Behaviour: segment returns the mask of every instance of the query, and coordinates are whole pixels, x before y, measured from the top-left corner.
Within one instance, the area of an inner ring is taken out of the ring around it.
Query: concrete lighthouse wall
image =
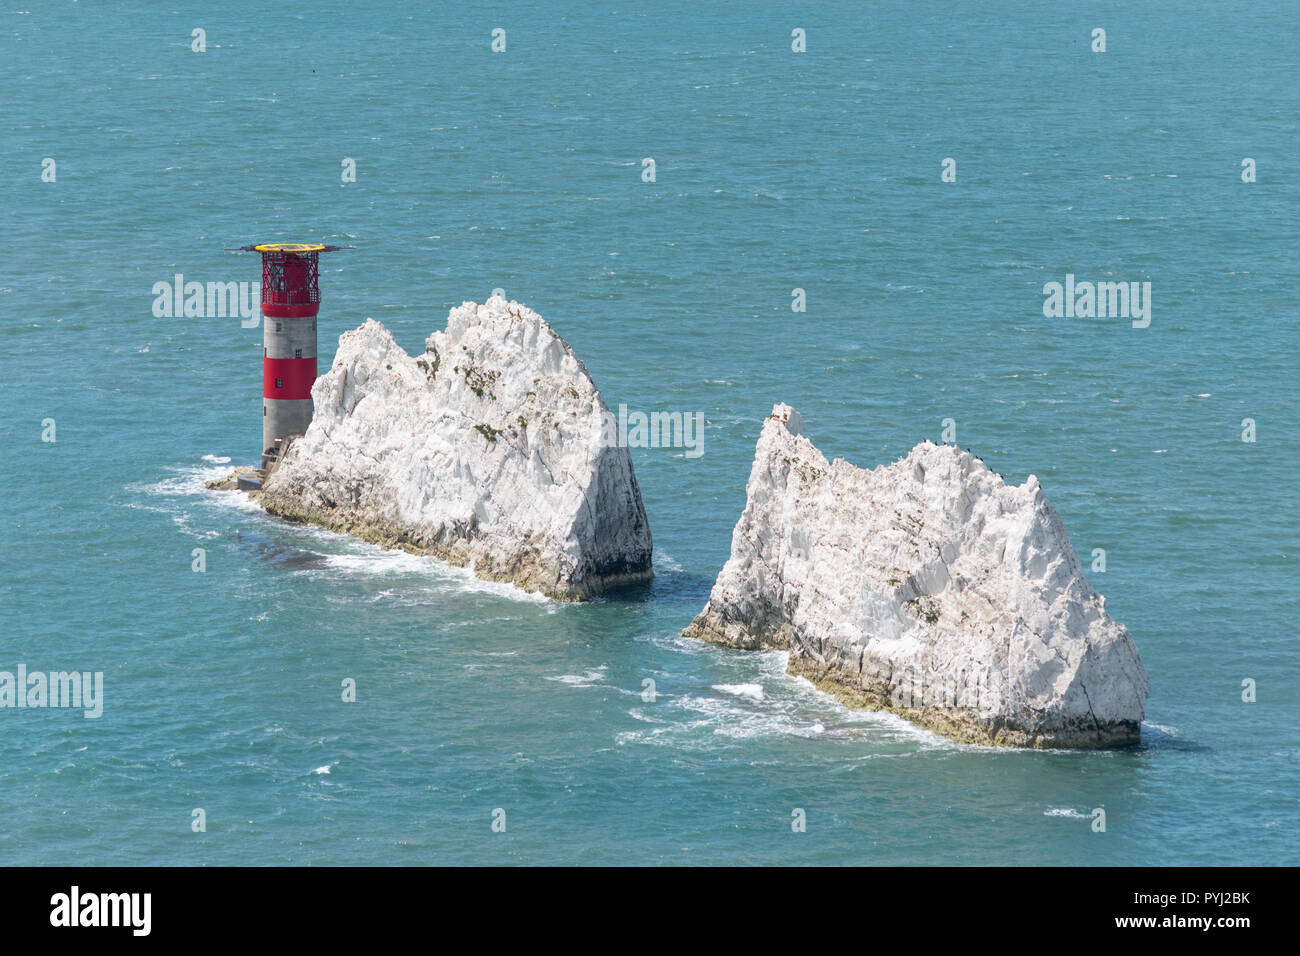
[[[317,374],[317,319],[315,315],[300,317],[264,315],[264,389],[262,443],[263,455],[275,451],[275,439],[305,433],[313,414],[311,388]]]

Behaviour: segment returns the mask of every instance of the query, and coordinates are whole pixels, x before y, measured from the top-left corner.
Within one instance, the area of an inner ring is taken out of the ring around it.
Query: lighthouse
[[[348,247],[293,243],[268,243],[242,247],[238,251],[254,251],[262,254],[261,307],[264,330],[262,438],[261,467],[265,469],[278,458],[289,438],[304,434],[314,414],[310,390],[317,376],[317,317],[320,303],[318,254]]]

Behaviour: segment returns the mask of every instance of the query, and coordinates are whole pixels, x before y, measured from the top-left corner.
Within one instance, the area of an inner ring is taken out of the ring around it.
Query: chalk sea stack
[[[1021,486],[1009,486],[971,453],[925,441],[896,463],[865,471],[840,459],[829,463],[804,434],[801,416],[787,405],[777,405],[762,427],[747,488],[747,502],[733,533],[731,554],[713,586],[708,603],[683,634],[738,648],[789,650],[789,669],[853,706],[888,710],[957,741],[1005,746],[1090,748],[1138,743],[1150,681],[1126,628],[1106,614],[1104,598],[1092,590],[1059,517],[1032,474]]]
[[[304,435],[295,439],[265,481],[259,498],[267,511],[471,568],[481,578],[505,582],[561,600],[584,600],[608,588],[651,578],[651,535],[628,450],[601,439],[609,411],[582,362],[541,316],[525,306],[495,296],[483,304],[467,302],[451,310],[446,330],[429,335],[423,354],[409,356],[380,323],[370,320],[341,336],[333,364],[313,385],[314,416]]]

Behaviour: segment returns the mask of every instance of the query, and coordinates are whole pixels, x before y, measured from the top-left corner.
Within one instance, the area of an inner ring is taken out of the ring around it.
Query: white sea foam
[[[680,726],[695,732],[709,730],[713,735],[739,740],[774,737],[816,737],[825,733],[825,726],[821,721],[809,718],[787,702],[757,709],[734,703],[734,698],[687,696],[679,700],[679,707],[702,716]],[[842,730],[837,736],[848,736]]]
[[[666,719],[659,715],[649,713],[641,708],[634,707],[628,711],[628,715],[639,721],[656,724],[663,724],[667,723]]]
[[[757,683],[745,683],[743,684],[718,684],[712,685],[712,689],[736,696],[745,697],[755,700],[763,700],[765,695],[762,685]]]
[[[718,737],[741,740],[793,737],[915,743],[926,749],[958,746],[892,715],[849,709],[802,678],[786,673],[788,653],[780,651],[758,652],[740,657],[701,642],[692,642],[733,673],[743,670],[750,679],[709,685],[718,696],[692,692],[677,697],[661,696],[652,713],[641,707],[630,708],[627,714],[635,720],[656,725],[615,734],[616,745],[664,745],[686,750],[705,750],[715,746]],[[670,642],[671,649],[688,650]]]
[[[701,731],[734,738],[781,736],[868,738],[883,742],[916,744],[922,750],[965,748],[893,714],[847,707],[803,677],[787,673],[788,651],[760,651],[737,656],[732,651],[675,633],[654,640],[655,645],[673,652],[704,656],[749,679],[711,685],[711,689],[726,696],[715,698],[689,694],[672,700],[672,707],[702,716],[651,732],[631,731],[617,735],[617,743],[669,743],[689,749],[707,739]],[[645,718],[630,710],[630,715],[640,720]],[[697,740],[688,744],[682,737],[693,737]]]
[[[468,568],[457,567],[430,555],[418,555],[398,549],[388,549],[313,525],[294,526],[294,532],[318,540],[323,547],[347,549],[341,552],[303,550],[321,557],[321,566],[302,569],[305,574],[335,574],[342,572],[350,576],[380,576],[388,578],[398,574],[421,579],[438,590],[486,593],[536,603],[553,603],[550,599],[538,593],[526,592],[508,583],[490,581],[479,578]],[[278,524],[278,520],[262,512],[267,521]]]
[[[303,556],[322,558],[319,565],[300,569],[297,573],[356,576],[381,576],[406,575],[423,579],[422,583],[438,591],[484,593],[538,604],[559,605],[543,594],[526,592],[509,583],[488,581],[478,577],[468,568],[456,567],[432,556],[417,555],[397,549],[389,550],[353,537],[313,525],[289,525],[269,514],[255,501],[241,491],[214,491],[206,487],[207,482],[227,477],[230,472],[229,457],[206,455],[203,460],[224,463],[178,469],[174,474],[159,481],[129,485],[126,490],[143,493],[147,499],[191,499],[256,517],[261,529],[283,530],[285,538],[306,538],[320,544],[321,551],[301,547]],[[189,514],[169,504],[152,509],[167,512],[181,525],[189,520]]]
[[[623,732],[615,739],[621,744],[640,742],[684,744],[677,738],[683,731],[694,732],[707,728],[726,737],[771,736],[824,736],[874,740],[882,743],[914,745],[920,751],[943,750],[1006,754],[1010,751],[953,741],[893,713],[849,707],[802,676],[788,674],[788,651],[758,651],[738,657],[731,650],[673,633],[655,641],[656,645],[668,650],[711,657],[734,670],[741,661],[757,665],[759,679],[710,686],[727,697],[711,698],[687,695],[675,700],[676,707],[706,714],[706,718],[649,733],[638,731]],[[1013,751],[1032,759],[1036,756],[1075,752],[1056,748]],[[754,688],[761,690],[761,697],[752,693]],[[630,711],[635,719],[646,719]]]
[[[594,669],[589,669],[581,675],[561,675],[549,677],[546,679],[577,687],[589,687],[604,680],[607,665],[602,665]]]
[[[1143,721],[1141,726],[1147,729],[1154,730],[1160,733],[1171,736],[1176,736],[1180,734],[1180,730],[1176,727],[1168,726],[1146,721]]]
[[[1088,815],[1079,812],[1070,808],[1050,808],[1044,811],[1045,816],[1061,818],[1076,819],[1088,819]]]
[[[658,568],[671,571],[680,571],[683,569],[681,564],[674,559],[671,555],[661,549],[656,549],[654,557],[654,565]]]

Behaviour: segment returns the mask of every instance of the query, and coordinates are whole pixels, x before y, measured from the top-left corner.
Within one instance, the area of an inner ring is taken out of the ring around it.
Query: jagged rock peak
[[[736,648],[788,648],[790,669],[856,706],[889,710],[959,741],[1021,746],[1105,746],[1138,742],[1149,682],[1133,640],[1090,586],[1059,517],[1032,474],[1021,486],[1009,486],[976,457],[953,446],[922,442],[900,461],[868,470],[825,458],[804,434],[803,419],[790,407],[779,403],[762,427],[747,487],[747,502],[733,533],[731,554],[713,588],[707,605],[683,633]]]
[[[429,334],[423,354],[409,356],[373,318],[341,336],[332,366],[313,384],[314,417],[305,434],[294,441],[266,482],[261,501],[270,512],[352,533],[384,545],[437,556],[488,579],[503,581],[562,600],[584,599],[612,586],[647,580],[651,575],[651,536],[630,456],[602,431],[610,412],[580,359],[540,315],[518,303],[495,296],[483,304],[466,302],[450,311],[446,329]]]

